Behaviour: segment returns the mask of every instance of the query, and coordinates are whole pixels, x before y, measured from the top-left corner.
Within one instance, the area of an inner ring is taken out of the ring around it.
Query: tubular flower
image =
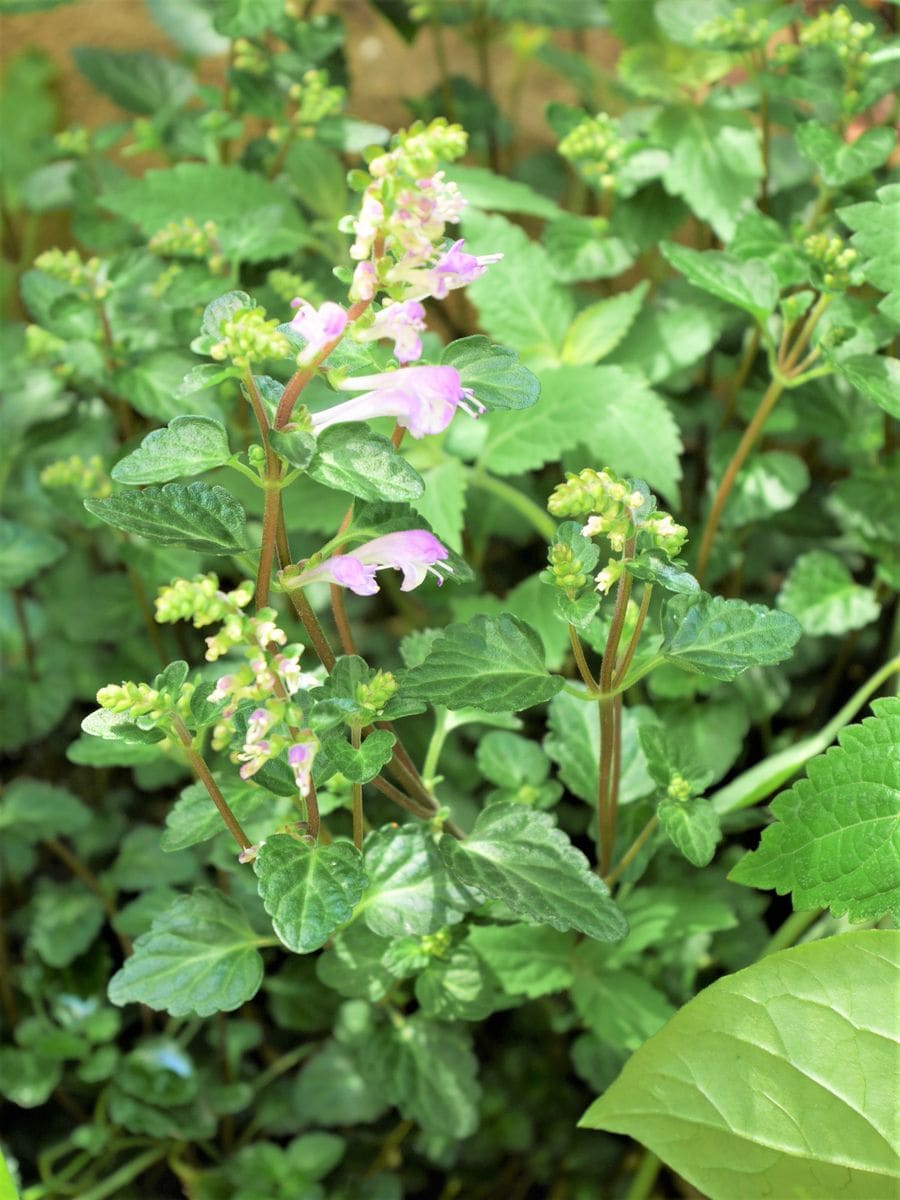
[[[457,408],[474,417],[485,410],[469,388],[463,388],[458,371],[450,366],[418,366],[403,370],[347,379],[338,385],[343,390],[369,389],[362,395],[312,416],[312,426],[315,433],[336,424],[369,420],[390,415],[415,438],[439,433],[447,428]]]
[[[290,746],[288,753],[288,762],[293,772],[298,791],[304,796],[309,795],[311,783],[311,769],[317,746],[316,742],[298,742]]]
[[[484,274],[488,266],[502,259],[501,253],[478,256],[463,251],[464,239],[454,242],[431,266],[422,266],[413,259],[403,259],[388,272],[388,281],[392,283],[407,283],[410,287],[409,299],[420,299],[431,296],[437,299],[444,299],[450,291],[467,285]]]
[[[390,568],[403,571],[401,590],[408,591],[420,585],[429,573],[437,577],[439,584],[443,582],[444,573],[452,573],[452,568],[442,561],[449,557],[448,551],[430,532],[423,530],[412,530],[385,535],[357,547],[351,554],[335,555],[317,566],[303,571],[292,582],[293,586],[306,586],[313,583],[326,582],[348,588],[357,595],[372,595],[379,591],[375,576],[378,570]]]
[[[405,364],[422,357],[422,342],[420,334],[426,327],[424,306],[416,300],[408,300],[397,303],[389,303],[377,314],[372,325],[367,329],[355,334],[357,340],[365,342],[390,337],[394,342],[394,354],[398,361]]]
[[[348,319],[346,311],[339,305],[327,300],[318,309],[299,298],[291,301],[291,307],[298,309],[290,324],[291,329],[302,336],[308,343],[301,353],[304,358],[313,356],[329,342],[343,333]]]

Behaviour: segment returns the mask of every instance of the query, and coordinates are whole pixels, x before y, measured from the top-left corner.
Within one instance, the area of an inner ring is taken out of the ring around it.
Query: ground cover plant
[[[880,1200],[897,1195],[895,1123],[900,673],[900,371],[892,353],[900,320],[900,185],[895,180],[896,7],[712,0],[488,0],[370,5],[434,69],[404,128],[387,129],[355,106],[342,7],[280,0],[146,0],[172,52],[74,46],[74,63],[122,117],[97,129],[67,124],[56,110],[49,63],[34,51],[11,62],[3,89],[4,366],[0,541],[3,743],[9,766],[0,798],[1,1197],[371,1200],[834,1197]],[[544,144],[524,136],[526,115],[544,112]],[[47,0],[13,0],[20,21]],[[66,236],[46,246],[61,213]]]

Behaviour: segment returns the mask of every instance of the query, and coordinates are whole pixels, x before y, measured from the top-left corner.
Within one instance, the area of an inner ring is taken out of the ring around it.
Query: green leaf
[[[62,1074],[62,1064],[57,1060],[42,1056],[37,1053],[12,1047],[2,1047],[0,1051],[0,1091],[9,1102],[23,1108],[39,1107],[45,1104],[58,1084]],[[15,1200],[15,1192],[11,1192],[9,1200]]]
[[[863,1199],[894,1194],[899,1171],[893,1146],[896,1046],[874,1014],[893,1012],[897,986],[896,960],[900,935],[885,930],[848,933],[786,950],[718,981],[694,998],[627,1062],[622,1074],[582,1118],[582,1126],[634,1136],[711,1200],[757,1200],[761,1196]],[[748,1080],[760,1080],[749,1104]]]
[[[396,735],[385,730],[378,729],[374,731],[364,739],[359,749],[355,749],[342,735],[326,738],[322,745],[320,753],[325,753],[331,766],[352,782],[365,783],[375,778],[392,756]]]
[[[595,705],[580,699],[565,691],[552,700],[549,712],[549,733],[545,740],[545,750],[558,765],[560,778],[568,789],[593,807],[596,801],[599,760],[599,732]],[[627,804],[654,791],[654,783],[649,774],[638,735],[641,722],[650,712],[646,709],[625,708],[622,713],[621,764],[619,804]],[[586,688],[575,684],[576,689],[586,694]]]
[[[587,859],[574,846],[548,815],[505,802],[492,804],[480,813],[473,830],[464,843],[444,835],[439,846],[450,870],[461,882],[505,903],[516,915],[533,922],[548,924],[559,930],[576,929],[603,942],[621,940],[628,927],[602,881],[591,869]]]
[[[802,154],[815,163],[823,183],[830,188],[842,188],[852,181],[870,173],[885,163],[895,145],[895,133],[887,127],[878,127],[865,130],[853,142],[847,142],[830,128],[816,121],[806,121],[799,124],[796,130],[796,143]]]
[[[387,1107],[385,1099],[364,1077],[351,1051],[334,1041],[330,1041],[301,1069],[292,1094],[292,1111],[302,1120],[330,1125],[366,1124],[377,1119]]]
[[[213,555],[233,554],[245,549],[244,530],[246,515],[241,505],[222,487],[196,482],[189,484],[168,483],[161,488],[150,487],[138,492],[129,492],[102,499],[88,499],[83,502],[88,511],[113,527],[164,545],[175,545]]]
[[[740,528],[792,508],[801,494],[810,486],[810,474],[807,465],[799,455],[776,450],[753,454],[738,473],[728,505],[723,513],[722,524],[724,528]],[[724,471],[738,440],[729,436],[717,442],[712,455],[712,474],[717,480]],[[710,493],[714,490],[710,479]]]
[[[463,943],[445,957],[433,956],[424,971],[416,978],[414,989],[416,999],[422,1011],[428,1016],[445,1020],[481,1021],[497,1008],[499,996],[493,979],[484,962],[470,945]]]
[[[900,419],[900,360],[877,355],[860,354],[841,360],[835,361],[836,368],[858,392],[878,405],[894,418]]]
[[[706,799],[695,798],[686,800],[663,799],[656,809],[660,826],[677,850],[695,867],[705,867],[711,862],[717,845],[721,839],[721,829],[717,812]]]
[[[631,290],[591,304],[578,314],[567,332],[561,355],[563,363],[577,365],[590,365],[599,361],[618,345],[630,328],[642,306],[649,284],[644,281]]]
[[[0,588],[18,588],[61,557],[66,551],[65,543],[52,535],[32,529],[15,522],[0,518]]]
[[[603,445],[604,462],[620,473],[638,475],[667,495],[675,495],[680,474],[679,455],[681,447],[678,429],[665,402],[649,388],[637,370],[606,366],[569,366],[541,371],[542,392],[538,403],[524,414],[491,414],[484,419],[489,433],[479,462],[499,475],[519,474],[559,459],[563,452],[582,444]]]
[[[653,127],[653,134],[658,143],[670,151],[669,162],[661,178],[669,194],[682,197],[696,215],[709,223],[719,238],[726,242],[733,233],[741,212],[749,206],[755,196],[762,173],[759,134],[747,118],[735,113],[697,106],[672,106],[664,108]]]
[[[27,841],[38,841],[48,837],[66,836],[84,830],[91,822],[91,811],[69,791],[42,781],[21,776],[5,786],[0,804],[0,830],[6,830]]]
[[[255,995],[263,979],[263,962],[257,948],[261,942],[236,903],[216,890],[202,886],[189,895],[182,895],[165,911],[154,919],[150,932],[141,935],[135,943],[133,954],[109,981],[109,998],[116,1006],[136,1001],[178,1017],[193,1015],[204,1017],[220,1011],[234,1011]]]
[[[575,952],[573,966],[574,977],[571,989],[572,1002],[585,1024],[603,1043],[623,1049],[634,1051],[665,1024],[675,1010],[664,995],[643,976],[628,970],[612,970],[607,963],[604,950],[593,943],[583,943]]]
[[[316,971],[321,982],[343,996],[370,1000],[375,1003],[384,998],[394,983],[394,978],[382,963],[389,943],[372,933],[363,923],[354,923],[335,936],[327,950],[316,961]]]
[[[900,879],[897,871],[900,835],[900,699],[893,697],[872,702],[875,715],[837,735],[840,744],[808,762],[807,777],[773,800],[771,808],[777,822],[765,829],[758,849],[741,859],[728,878],[751,886],[776,889],[780,895],[792,891],[795,909],[829,906],[835,916],[848,915],[851,921],[876,920],[888,913],[900,918]]]
[[[681,594],[691,594],[700,590],[700,585],[696,578],[680,566],[651,551],[646,551],[626,564],[626,570],[637,579],[660,586],[668,591]]]
[[[290,466],[303,470],[307,468],[316,452],[317,440],[313,434],[300,430],[288,432],[270,430],[269,437],[270,444],[277,454],[288,462]]]
[[[524,622],[508,614],[495,617],[476,616],[466,624],[451,624],[434,643],[424,663],[406,673],[403,682],[403,694],[453,709],[477,707],[488,712],[505,712],[533,706],[549,699],[561,690],[565,683],[561,677],[550,675],[544,665],[543,646],[537,633]]]
[[[459,372],[462,386],[472,389],[478,401],[489,411],[530,408],[537,400],[540,390],[540,383],[536,376],[519,362],[515,352],[493,343],[482,335],[474,335],[450,343],[442,353],[441,364],[452,366]]]
[[[194,782],[184,789],[166,815],[166,823],[160,839],[160,845],[164,851],[173,852],[207,841],[218,834],[226,832],[226,828],[218,811],[204,786]],[[243,784],[239,787],[221,784],[230,808],[241,823],[263,808],[271,807],[271,798],[260,788]]]
[[[228,40],[217,33],[213,25],[213,13],[203,0],[147,0],[147,6],[154,20],[174,43],[190,55],[201,57],[228,54]]]
[[[694,294],[690,296],[686,294],[664,295],[651,305],[645,305],[622,341],[609,356],[607,365],[615,364],[641,373],[648,383],[657,384],[681,375],[709,352],[719,339],[724,322],[722,311],[718,305]]]
[[[606,222],[601,218],[589,218],[567,214],[547,225],[544,238],[552,276],[563,283],[606,278],[619,275],[634,263],[634,254],[622,238],[605,236]]]
[[[71,52],[79,71],[102,93],[128,112],[149,116],[161,111],[178,108],[195,93],[195,85],[192,73],[181,64],[150,51],[120,51],[97,46],[78,46]]]
[[[862,267],[866,280],[886,294],[878,307],[896,322],[900,324],[900,240],[894,235],[900,216],[900,184],[885,185],[876,192],[877,201],[870,201],[838,209],[838,216],[854,233],[850,242],[862,257]]]
[[[267,838],[254,863],[260,895],[278,936],[287,947],[297,953],[307,953],[322,946],[338,928],[352,919],[354,907],[362,896],[366,883],[361,854],[351,844],[341,841],[325,846],[312,847],[284,833]]]
[[[361,424],[336,425],[323,431],[317,439],[315,454],[306,469],[309,475],[320,483],[364,500],[408,501],[421,497],[424,491],[424,484],[421,477],[386,437],[371,431]]]
[[[58,968],[66,966],[88,949],[103,925],[105,917],[103,905],[98,897],[77,880],[60,885],[44,879],[36,895],[30,932],[30,943],[47,965]]]
[[[445,1138],[462,1139],[473,1133],[477,1127],[480,1092],[477,1081],[477,1061],[472,1051],[470,1038],[464,1029],[433,1021],[419,1014],[403,1019],[398,1026],[384,1027],[364,1050],[364,1062],[378,1079],[381,1091],[406,1119],[415,1121],[425,1133]]]
[[[140,447],[115,464],[111,472],[112,478],[121,484],[140,485],[165,482],[183,476],[199,474],[224,464],[230,456],[226,432],[222,423],[206,416],[181,416],[172,419],[166,428],[153,431],[144,438]]]
[[[732,680],[751,666],[776,664],[788,658],[801,634],[801,627],[789,614],[731,599],[701,593],[674,597],[667,600],[662,619],[664,641],[662,652],[666,660],[686,671],[696,672],[726,681]]]
[[[468,941],[485,961],[508,995],[532,998],[569,988],[572,981],[572,959],[577,937],[573,931],[560,932],[548,926],[516,925],[481,925],[470,928]]]
[[[747,312],[761,323],[776,309],[779,293],[778,281],[767,263],[760,259],[743,260],[728,254],[716,251],[699,252],[688,247],[664,241],[660,247],[665,257],[691,284],[712,295]]]
[[[428,522],[436,536],[446,545],[458,553],[462,551],[462,535],[469,477],[467,469],[460,459],[448,456],[439,464],[424,473],[425,491],[412,505]]]
[[[490,266],[486,274],[469,285],[467,294],[478,309],[481,325],[491,337],[531,360],[552,364],[558,362],[565,336],[573,315],[573,303],[568,293],[552,280],[546,253],[542,247],[529,239],[525,233],[502,216],[489,216],[473,211],[465,217],[463,226],[469,252],[477,254],[503,253],[504,259]]]
[[[434,933],[446,926],[458,923],[473,904],[471,896],[448,873],[434,838],[421,826],[405,826],[394,828],[389,826],[375,830],[367,837],[364,847],[364,860],[369,882],[357,911],[371,930],[380,937],[420,936]]]
[[[880,609],[873,590],[855,582],[842,560],[835,555],[825,551],[815,550],[803,555],[795,561],[776,600],[779,608],[795,617],[805,633],[811,636],[837,635],[866,626],[878,618]]]
[[[535,191],[526,184],[497,174],[485,168],[454,164],[445,171],[447,180],[457,184],[469,205],[474,209],[483,209],[499,212],[512,212],[551,220],[561,215],[561,210],[554,201]]]
[[[138,226],[147,238],[170,223],[191,219],[201,226],[210,219],[217,225],[217,237],[226,257],[251,263],[293,254],[304,235],[304,226],[290,195],[279,185],[236,165],[182,162],[168,169],[147,171],[141,178],[118,184],[102,193],[100,203]]]

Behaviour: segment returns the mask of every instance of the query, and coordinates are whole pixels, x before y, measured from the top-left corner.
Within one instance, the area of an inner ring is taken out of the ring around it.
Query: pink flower
[[[381,228],[385,216],[384,207],[368,190],[364,195],[360,211],[353,225],[356,238],[350,249],[350,256],[357,261],[366,259],[370,256],[375,239]]]
[[[390,415],[415,438],[442,432],[449,424],[458,406],[472,417],[485,410],[469,389],[462,387],[459,373],[452,366],[419,366],[368,376],[345,379],[339,386],[342,390],[373,389],[355,398],[313,415],[312,426],[316,433],[335,424],[362,421]]]
[[[301,742],[291,745],[288,752],[288,762],[293,772],[296,784],[301,795],[305,796],[309,794],[311,781],[311,770],[316,748],[316,743]]]
[[[469,254],[462,249],[464,241],[460,238],[430,266],[424,267],[414,261],[401,260],[387,275],[390,282],[407,284],[412,288],[408,298],[421,299],[430,296],[443,300],[451,290],[465,286],[484,274],[488,266],[502,259],[503,254],[496,254],[477,256]]]
[[[391,338],[394,342],[394,355],[400,363],[406,363],[420,358],[422,353],[422,341],[419,335],[426,327],[424,306],[417,301],[410,300],[397,303],[388,303],[376,316],[373,323],[368,329],[354,334],[357,340],[365,342],[377,340],[381,338]]]
[[[341,306],[329,301],[324,302],[318,310],[308,303],[300,299],[294,299],[290,305],[298,310],[290,324],[290,328],[306,340],[307,345],[302,352],[303,357],[313,357],[328,343],[343,333],[347,323],[347,314]]]
[[[349,554],[333,556],[317,566],[301,572],[294,582],[297,587],[319,582],[327,582],[348,588],[357,595],[372,595],[379,591],[375,576],[378,570],[390,568],[403,571],[401,590],[408,591],[420,585],[429,573],[437,577],[440,585],[443,581],[443,572],[452,573],[452,569],[442,561],[447,559],[449,552],[430,532],[423,530],[411,530],[382,536],[358,547]]]
[[[349,295],[350,300],[355,302],[360,300],[369,301],[375,296],[378,285],[377,274],[374,266],[371,261],[366,260],[358,263],[354,270]]]

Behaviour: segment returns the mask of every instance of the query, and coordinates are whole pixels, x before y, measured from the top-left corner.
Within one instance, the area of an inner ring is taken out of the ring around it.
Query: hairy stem
[[[598,691],[598,684],[594,678],[586,659],[583,646],[579,637],[577,630],[574,625],[568,624],[568,630],[570,643],[577,668],[582,679],[590,691],[594,692]]]
[[[355,781],[352,785],[352,803],[353,841],[357,849],[362,850],[364,831],[364,818],[362,792],[362,784]],[[350,728],[351,744],[355,750],[360,750],[361,736],[360,725],[353,723]]]
[[[647,583],[644,587],[636,623],[624,655],[614,676],[613,685],[614,690],[620,688],[630,666],[637,648],[648,611],[653,591],[653,584]]]
[[[189,732],[181,719],[173,715],[171,719],[173,727],[184,748],[185,754],[192,769],[209,794],[230,833],[242,850],[248,850],[252,844],[228,804],[212,775],[206,762],[194,746]]]
[[[347,615],[343,588],[335,584],[330,584],[329,589],[332,613],[343,652],[348,655],[353,655],[357,653],[352,632]]]
[[[298,588],[289,591],[288,596],[310,639],[313,649],[322,664],[328,672],[332,670],[336,661],[334,653],[323,629],[307,599],[302,588]]]
[[[636,857],[658,826],[658,817],[654,814],[646,824],[617,864],[604,878],[608,887],[612,887],[621,877]]]

